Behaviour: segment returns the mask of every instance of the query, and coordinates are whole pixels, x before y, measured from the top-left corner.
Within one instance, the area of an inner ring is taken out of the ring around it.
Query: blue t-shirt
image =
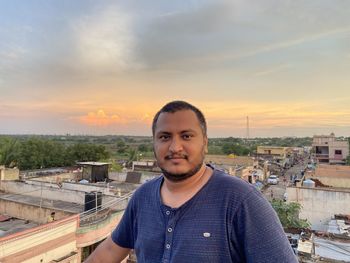
[[[138,263],[149,262],[189,262],[193,263],[214,262],[269,262],[298,262],[293,252],[275,212],[268,202],[255,187],[238,178],[229,176],[215,169],[213,175],[202,189],[181,207],[174,209],[161,203],[160,190],[164,177],[156,178],[142,185],[135,193],[130,201],[121,221],[112,234],[112,240],[117,244],[122,247],[135,249]]]

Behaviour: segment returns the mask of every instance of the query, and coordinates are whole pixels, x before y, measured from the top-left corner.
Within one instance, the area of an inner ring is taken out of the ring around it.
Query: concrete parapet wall
[[[77,239],[77,247],[84,247],[93,244],[102,240],[111,234],[111,233],[115,228],[118,224],[124,212],[122,211],[111,215],[105,220],[104,221],[97,224],[88,225],[88,226],[79,227],[79,228],[76,235]]]
[[[60,188],[56,185],[47,184],[43,182],[42,184],[36,185],[27,183],[10,181],[3,181],[0,187],[0,191],[1,190],[7,193],[21,194],[31,196],[38,197],[42,197],[43,199],[56,200],[81,204],[84,204],[85,196],[85,192],[67,190]]]
[[[321,181],[323,184],[334,187],[349,188],[350,188],[350,166],[336,165],[318,165],[316,168],[315,173],[311,178],[315,178]]]
[[[43,198],[44,199],[61,201],[79,204],[85,204],[85,191],[82,191],[59,188],[58,185],[42,182],[33,181],[29,181],[25,183],[21,182],[7,181],[3,181],[0,186],[0,190],[1,190],[7,193],[19,194],[24,195]],[[79,188],[80,185],[86,192],[95,191],[99,191],[103,192],[104,188],[107,192],[105,188],[100,187],[88,186],[84,189],[85,185],[76,184],[73,188]],[[117,200],[119,198],[112,193],[103,194],[102,199],[102,204],[108,203],[113,200]],[[71,187],[74,184],[70,184]]]
[[[0,262],[56,262],[61,258],[66,257],[70,257],[70,262],[80,262],[80,253],[76,246],[76,231],[78,224],[78,216],[74,216],[58,221],[57,221],[34,228],[1,238],[0,239]]]
[[[319,188],[291,187],[287,187],[288,202],[297,202],[301,204],[302,208],[300,214],[300,218],[309,220],[312,225],[312,229],[317,230],[325,231],[327,229],[329,220],[336,214],[350,214],[350,189],[345,190],[330,188]]]
[[[109,175],[109,179],[115,181],[124,182],[126,181],[127,173],[110,172]],[[147,181],[159,176],[161,174],[159,173],[150,174],[142,173],[141,179],[140,182],[142,184],[146,182]]]
[[[28,220],[41,224],[47,223],[51,212],[55,212],[55,218],[58,219],[64,218],[68,216],[72,215],[72,213],[56,209],[43,207],[41,208],[37,206],[28,204],[20,203],[15,202],[11,200],[0,199],[0,214],[5,214],[9,216],[21,219]]]
[[[206,163],[210,163],[211,162],[215,164],[230,165],[235,165],[252,166],[254,163],[254,161],[252,157],[244,156],[237,156],[232,158],[227,156],[219,155],[206,155],[205,157],[205,161]]]

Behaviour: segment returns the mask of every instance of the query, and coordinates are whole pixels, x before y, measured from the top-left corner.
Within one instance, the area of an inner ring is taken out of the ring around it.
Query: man
[[[182,101],[173,101],[164,106],[154,117],[152,128],[155,158],[164,175],[142,185],[135,193],[130,201],[121,221],[110,237],[100,245],[86,262],[119,262],[125,258],[130,249],[135,249],[138,262],[277,262],[297,262],[295,257],[275,212],[266,200],[254,187],[239,178],[233,177],[204,164],[204,159],[208,143],[206,122],[202,113],[194,106]]]

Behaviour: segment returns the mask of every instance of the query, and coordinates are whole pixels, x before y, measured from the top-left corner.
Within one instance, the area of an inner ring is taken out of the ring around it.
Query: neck
[[[192,190],[198,188],[196,187],[201,187],[203,180],[206,176],[207,166],[203,163],[202,167],[201,167],[197,173],[190,177],[182,181],[178,182],[174,182],[169,180],[164,177],[164,185],[170,193],[171,192],[175,193],[178,192],[185,192],[188,190]]]

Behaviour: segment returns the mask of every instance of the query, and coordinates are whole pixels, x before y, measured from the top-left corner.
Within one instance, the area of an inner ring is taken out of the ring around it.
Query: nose
[[[169,151],[173,153],[177,153],[182,151],[183,149],[183,147],[180,139],[175,137],[173,137],[171,143],[169,147]]]

